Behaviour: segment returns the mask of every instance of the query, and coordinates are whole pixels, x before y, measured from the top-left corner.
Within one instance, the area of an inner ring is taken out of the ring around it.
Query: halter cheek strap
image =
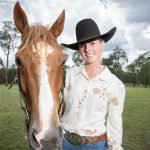
[[[65,110],[65,106],[64,95],[63,93],[65,85],[66,71],[64,65],[63,67],[63,85],[59,96],[60,98],[60,106],[58,112],[59,118],[62,118],[63,115]]]
[[[22,90],[20,82],[20,77],[19,68],[17,68],[17,74],[14,79],[10,86],[9,85],[8,89],[11,89],[13,85],[14,85],[16,80],[18,81],[18,87],[20,98],[20,106],[21,108],[24,112],[25,116],[25,120],[26,134],[27,134],[26,138],[28,141],[29,144],[29,134],[27,133],[29,133],[29,129],[30,115],[27,109],[26,100],[26,98]],[[32,150],[30,144],[29,145],[30,149],[31,150]]]

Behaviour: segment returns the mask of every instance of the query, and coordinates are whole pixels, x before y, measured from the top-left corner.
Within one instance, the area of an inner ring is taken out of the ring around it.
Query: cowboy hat
[[[79,44],[93,39],[99,38],[103,40],[105,41],[103,42],[106,42],[110,40],[112,38],[116,31],[116,27],[112,28],[111,30],[104,34],[101,34],[97,25],[94,20],[93,20],[89,18],[88,19],[84,19],[78,22],[76,26],[76,36],[77,42],[72,44],[66,44],[62,43],[62,45],[71,49],[75,50],[79,50]]]

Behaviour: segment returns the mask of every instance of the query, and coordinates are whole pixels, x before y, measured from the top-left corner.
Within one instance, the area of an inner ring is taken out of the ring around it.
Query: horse
[[[20,91],[25,103],[25,109],[27,120],[26,124],[28,129],[27,132],[30,148],[34,150],[56,150],[60,147],[63,137],[63,130],[61,126],[59,115],[58,113],[60,105],[60,93],[63,86],[63,71],[62,66],[67,57],[63,52],[60,45],[57,42],[57,38],[62,32],[64,27],[65,15],[64,9],[51,27],[47,27],[39,24],[34,24],[29,26],[27,16],[25,12],[21,7],[18,1],[14,7],[14,13],[13,11],[14,18],[14,22],[17,29],[21,34],[21,43],[17,52],[15,56],[16,63],[18,70],[19,87]]]

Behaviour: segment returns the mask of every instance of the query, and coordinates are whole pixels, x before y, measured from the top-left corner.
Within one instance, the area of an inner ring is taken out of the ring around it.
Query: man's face
[[[89,42],[84,42],[86,43],[79,44],[79,48],[81,55],[85,61],[85,64],[91,64],[95,62],[100,61],[102,50],[104,47],[104,41],[100,39],[95,39],[97,40],[93,40]]]

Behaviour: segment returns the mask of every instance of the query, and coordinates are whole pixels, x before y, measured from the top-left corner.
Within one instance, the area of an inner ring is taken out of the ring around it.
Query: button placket
[[[79,102],[77,108],[78,112],[77,110],[77,116],[81,118],[82,116],[83,118],[84,109],[87,96],[87,94],[88,90],[87,85],[82,94],[82,98]]]

